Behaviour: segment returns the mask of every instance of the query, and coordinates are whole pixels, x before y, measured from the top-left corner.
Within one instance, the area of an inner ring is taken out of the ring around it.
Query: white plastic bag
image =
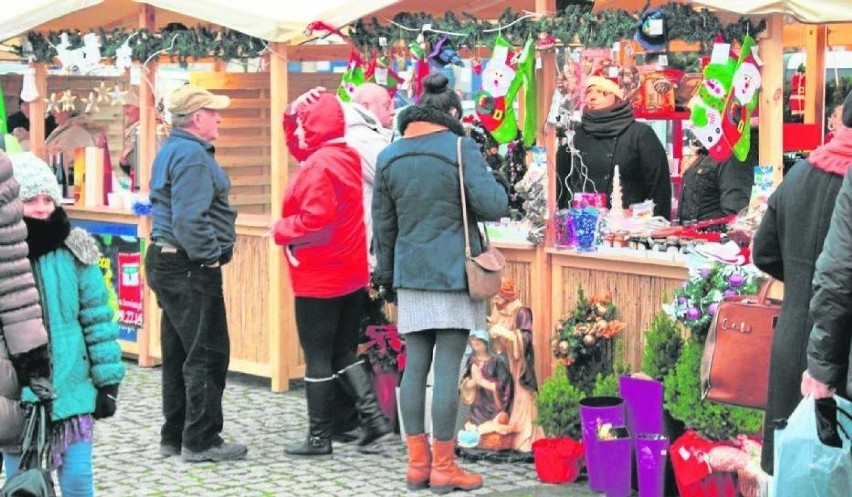
[[[775,430],[774,467],[775,476],[771,496],[779,497],[848,497],[852,491],[852,424],[852,403],[835,395],[837,426],[837,432],[843,447],[832,447],[821,442],[818,434],[816,404],[813,398],[807,397],[802,400],[788,420],[786,427]]]

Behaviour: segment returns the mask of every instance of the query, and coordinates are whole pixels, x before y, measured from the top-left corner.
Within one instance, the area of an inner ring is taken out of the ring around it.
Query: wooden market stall
[[[350,47],[342,44],[318,45],[301,43],[306,23],[320,18],[339,25],[374,16],[384,23],[400,12],[426,11],[440,16],[449,11],[494,18],[508,5],[515,10],[551,14],[557,11],[557,0],[515,0],[511,2],[434,0],[427,5],[412,0],[356,2],[346,12],[325,12],[318,6],[308,18],[277,22],[275,15],[247,1],[213,10],[177,0],[88,0],[86,8],[71,13],[57,11],[33,24],[21,24],[13,33],[0,29],[0,40],[32,31],[97,28],[159,31],[170,23],[229,27],[266,40],[265,73],[225,72],[225,62],[210,59],[195,62],[209,62],[210,70],[191,73],[191,82],[231,97],[234,105],[222,112],[221,138],[216,142],[218,160],[229,173],[233,186],[231,202],[241,211],[237,221],[238,238],[234,261],[224,268],[224,289],[232,341],[231,370],[270,378],[272,390],[287,390],[290,380],[304,376],[304,364],[295,329],[291,295],[280,250],[264,235],[275,218],[293,164],[288,157],[279,120],[288,101],[317,84],[334,89],[341,77],[333,72],[301,73],[288,72],[288,62],[348,60]],[[515,280],[521,298],[533,309],[537,375],[541,380],[552,372],[551,338],[555,324],[574,306],[579,283],[591,294],[610,293],[626,324],[624,359],[636,368],[641,361],[645,331],[655,313],[661,309],[664,294],[678,287],[688,274],[684,263],[642,258],[580,253],[556,248],[550,226],[544,243],[537,245],[521,242],[497,242],[508,259],[507,273]],[[765,64],[760,108],[761,162],[774,164],[780,181],[782,142],[782,48],[804,42],[808,49],[808,94],[805,124],[821,125],[823,111],[820,98],[825,45],[851,45],[849,25],[784,24],[783,14],[769,14],[767,30],[760,39],[760,54]],[[143,321],[134,339],[121,342],[126,353],[136,356],[140,365],[150,366],[159,362],[159,312],[152,293],[146,290]],[[150,229],[150,218],[134,216],[129,210],[101,207],[72,207],[68,212],[78,222],[101,223],[132,231],[144,248]],[[150,165],[155,152],[156,106],[154,88],[144,82],[135,87],[140,101],[140,165]],[[548,96],[553,92],[557,74],[555,52],[541,52],[536,77],[539,95]],[[556,204],[553,174],[555,133],[542,125],[538,131],[538,143],[546,147],[551,167],[548,196],[549,212],[554,213]],[[42,152],[39,128],[46,109],[41,98],[31,104],[33,151]],[[47,95],[55,85],[44,63],[33,63],[40,94]],[[172,62],[165,53],[143,65],[137,62],[133,70],[152,79],[158,65]],[[547,114],[548,98],[538,99],[539,122]],[[150,167],[140,167],[139,185],[147,185]],[[8,88],[4,85],[7,102],[14,100],[15,87]],[[623,8],[617,0],[608,2],[607,8]],[[120,148],[109,143],[114,155]]]

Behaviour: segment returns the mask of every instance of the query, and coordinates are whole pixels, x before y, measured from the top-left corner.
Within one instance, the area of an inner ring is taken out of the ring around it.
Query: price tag
[[[383,47],[387,46],[387,38],[385,37],[379,37],[378,44],[379,42],[379,46]]]
[[[716,43],[713,47],[710,63],[717,64],[726,64],[728,60],[730,51],[731,45],[726,43]]]
[[[508,47],[504,46],[495,47],[492,53],[492,59],[505,63],[508,55]]]
[[[646,31],[649,36],[659,36],[663,35],[664,28],[664,24],[663,19],[649,19],[647,26]]]
[[[658,64],[663,67],[668,66],[668,60],[667,55],[660,55],[658,58]]]
[[[422,29],[423,32],[427,31],[431,31],[432,29],[432,25],[430,24],[424,24],[422,28]]]

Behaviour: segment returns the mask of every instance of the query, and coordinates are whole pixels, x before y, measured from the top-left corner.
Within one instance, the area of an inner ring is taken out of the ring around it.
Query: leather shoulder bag
[[[502,272],[505,266],[505,258],[499,250],[491,246],[486,229],[485,231],[485,239],[483,243],[483,252],[475,257],[471,255],[465,188],[464,183],[463,163],[461,149],[462,138],[460,136],[457,141],[457,152],[463,222],[463,228],[465,239],[465,269],[470,297],[475,300],[488,300],[498,294],[501,284]]]
[[[702,392],[702,398],[719,403],[765,410],[768,392],[769,366],[774,328],[781,306],[780,301],[768,298],[768,293],[775,279],[769,278],[762,286],[758,295],[742,295],[725,297],[719,305],[711,324],[705,344],[700,373]]]

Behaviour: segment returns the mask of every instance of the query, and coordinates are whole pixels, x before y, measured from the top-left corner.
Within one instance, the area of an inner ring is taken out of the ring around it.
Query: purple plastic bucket
[[[665,472],[668,455],[668,448],[669,442],[667,436],[656,434],[642,434],[635,437],[636,456],[637,466],[639,497],[663,497],[665,493]]]
[[[597,435],[597,429],[600,424],[608,423],[614,426],[624,426],[625,422],[624,405],[623,400],[618,397],[588,397],[580,401],[579,410],[581,420],[583,441],[586,448],[586,462],[589,487],[596,491],[604,491],[605,470],[609,462],[601,457]]]
[[[663,384],[657,380],[636,378],[622,375],[619,379],[619,390],[625,405],[626,424],[631,434],[654,434],[663,433]]]
[[[612,433],[618,438],[602,440],[598,440],[598,447],[599,461],[605,462],[599,470],[599,475],[603,477],[602,490],[607,497],[629,497],[632,493],[631,483],[632,477],[632,468],[633,442],[626,427],[613,428]]]

